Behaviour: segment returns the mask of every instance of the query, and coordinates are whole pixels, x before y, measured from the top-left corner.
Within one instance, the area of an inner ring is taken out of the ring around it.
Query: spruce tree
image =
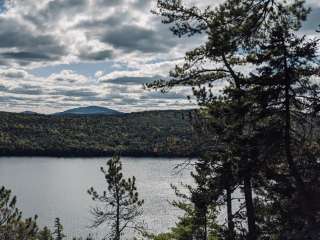
[[[127,229],[142,230],[142,226],[137,221],[138,217],[142,216],[142,206],[145,200],[140,200],[137,190],[135,177],[124,179],[122,172],[122,164],[119,156],[115,156],[107,162],[107,169],[101,167],[101,171],[104,175],[107,185],[107,189],[100,194],[92,187],[88,191],[93,200],[102,204],[102,208],[98,206],[93,208],[91,212],[94,217],[94,221],[91,227],[98,227],[103,224],[106,223],[111,225],[110,233],[107,235],[108,239],[120,240],[122,236]]]

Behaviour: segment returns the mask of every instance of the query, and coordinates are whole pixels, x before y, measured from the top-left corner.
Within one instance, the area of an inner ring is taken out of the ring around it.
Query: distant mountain
[[[30,111],[24,111],[20,113],[30,115],[35,115],[39,113],[31,111]]]
[[[118,111],[103,107],[95,106],[89,106],[87,107],[82,107],[70,109],[63,112],[59,112],[54,114],[55,115],[119,115],[124,113]]]

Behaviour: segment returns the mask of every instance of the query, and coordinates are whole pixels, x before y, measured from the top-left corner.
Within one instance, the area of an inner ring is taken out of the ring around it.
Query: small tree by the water
[[[97,206],[90,211],[94,217],[92,227],[96,228],[105,223],[109,224],[111,228],[106,238],[110,239],[119,240],[126,229],[140,230],[141,228],[136,220],[143,213],[142,208],[144,201],[139,199],[134,176],[132,178],[124,179],[122,172],[122,164],[119,156],[115,156],[107,162],[107,170],[101,166],[101,171],[104,175],[107,185],[107,189],[101,193],[99,193],[92,187],[88,190],[88,194],[92,197],[93,201],[101,203],[101,207]]]
[[[19,221],[21,218],[22,213],[21,212],[17,207],[16,209],[16,197],[11,197],[11,191],[5,188],[6,187],[1,187],[0,190],[0,227],[6,224],[11,224],[12,222]]]

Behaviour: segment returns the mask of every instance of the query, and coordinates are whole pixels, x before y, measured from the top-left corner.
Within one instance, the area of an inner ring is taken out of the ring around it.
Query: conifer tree
[[[48,228],[45,227],[44,229],[40,230],[37,224],[37,214],[32,218],[22,219],[22,213],[16,206],[16,201],[17,203],[16,197],[11,197],[11,191],[5,188],[6,187],[1,187],[0,192],[0,239],[3,240],[53,240],[52,236]]]
[[[177,85],[181,85],[192,86],[194,93],[198,100],[199,105],[205,107],[212,105],[218,99],[214,96],[213,87],[215,82],[228,85],[224,92],[227,96],[226,102],[231,103],[226,110],[218,110],[221,111],[229,111],[229,119],[220,121],[225,124],[223,128],[228,129],[229,140],[221,146],[233,145],[226,152],[232,151],[232,160],[238,160],[239,178],[243,183],[246,202],[248,225],[250,239],[256,239],[255,219],[252,190],[252,177],[248,152],[248,146],[251,132],[244,131],[245,125],[245,121],[248,110],[246,103],[243,86],[246,81],[246,75],[239,69],[245,62],[245,58],[242,56],[244,40],[240,37],[250,31],[253,17],[258,11],[253,10],[267,9],[267,7],[271,1],[261,1],[257,4],[254,4],[255,1],[227,1],[214,11],[209,7],[202,11],[195,7],[187,8],[182,5],[181,1],[164,1],[158,1],[159,14],[164,17],[163,23],[173,23],[172,31],[178,36],[187,35],[191,36],[198,33],[206,32],[208,39],[203,45],[187,53],[186,52],[185,62],[182,66],[178,66],[171,72],[169,81],[160,80],[146,86],[153,88],[160,88],[164,91]],[[231,229],[233,225],[231,218],[228,223]],[[263,10],[261,14],[263,16],[267,11]],[[212,113],[216,117],[220,115]],[[229,168],[229,164],[223,165]],[[230,200],[228,206],[230,208]]]
[[[39,231],[38,235],[38,239],[41,240],[53,240],[53,237],[51,232],[49,228],[48,227],[44,227],[41,231]]]
[[[9,224],[16,221],[20,221],[22,213],[21,212],[17,207],[16,209],[16,196],[12,197],[11,195],[11,191],[5,188],[6,187],[1,187],[0,190],[0,226],[7,224]]]
[[[268,159],[269,163],[273,163],[273,174],[268,174],[272,183],[279,182],[268,187],[272,192],[273,197],[277,194],[285,205],[279,207],[285,210],[287,217],[281,214],[283,228],[282,233],[295,235],[292,239],[309,239],[308,230],[319,224],[320,206],[316,199],[320,199],[319,176],[320,163],[316,160],[319,156],[318,133],[313,130],[318,127],[317,122],[320,98],[320,86],[316,80],[319,76],[318,52],[319,48],[318,39],[309,39],[305,36],[301,36],[298,31],[310,10],[304,6],[304,1],[295,1],[289,5],[278,4],[270,13],[270,18],[265,22],[264,31],[259,33],[255,39],[256,48],[248,59],[253,64],[259,66],[256,71],[251,74],[250,86],[252,99],[257,110],[258,119],[262,120],[261,129],[264,135],[277,129],[277,136],[270,142],[268,138],[263,144],[273,151],[264,151],[263,158]]]
[[[172,205],[177,208],[178,208],[184,212],[183,216],[179,218],[179,221],[174,228],[171,229],[171,233],[172,239],[186,240],[193,239],[199,240],[214,239],[219,236],[221,229],[217,223],[218,212],[217,207],[218,203],[211,200],[215,197],[210,189],[210,185],[212,182],[211,174],[206,167],[206,171],[202,171],[202,168],[209,162],[203,160],[201,164],[197,163],[196,169],[192,176],[195,181],[195,185],[183,185],[184,191],[179,190],[177,186],[171,186],[179,200],[172,201]]]
[[[107,189],[100,194],[92,187],[88,191],[93,200],[102,204],[102,208],[98,206],[92,209],[91,213],[94,215],[94,221],[91,227],[97,227],[105,223],[111,224],[110,232],[107,237],[109,239],[120,240],[124,232],[128,229],[130,229],[142,231],[142,226],[137,221],[138,217],[142,216],[142,206],[145,200],[140,200],[137,190],[135,177],[124,179],[122,172],[122,164],[119,156],[115,156],[107,162],[107,169],[101,167],[101,171],[104,175],[107,185]]]
[[[62,240],[66,237],[63,232],[63,225],[61,223],[60,218],[56,218],[55,221],[54,226],[54,230],[53,235],[56,237],[53,239],[58,240]]]
[[[220,138],[219,144],[213,139],[211,156],[227,154],[221,169],[223,180],[232,174],[237,176],[235,186],[243,183],[248,227],[248,240],[256,239],[263,233],[261,221],[267,221],[262,214],[261,199],[266,200],[265,193],[270,197],[275,189],[287,194],[298,190],[300,196],[295,196],[296,210],[303,209],[303,203],[314,211],[307,210],[309,217],[314,224],[319,204],[315,204],[318,195],[317,184],[310,184],[306,190],[305,182],[318,181],[318,163],[319,149],[317,141],[317,134],[300,134],[306,132],[311,133],[315,126],[311,119],[318,112],[318,87],[312,79],[319,74],[316,52],[318,48],[317,41],[306,41],[305,37],[300,38],[295,35],[310,10],[304,7],[304,1],[298,0],[289,2],[270,0],[255,1],[247,0],[227,0],[215,9],[209,7],[203,10],[196,7],[185,7],[180,0],[158,0],[158,14],[163,17],[163,22],[171,25],[171,31],[180,37],[184,35],[207,34],[208,38],[204,44],[186,54],[185,63],[171,71],[169,80],[160,80],[146,86],[164,91],[178,85],[191,86],[200,106],[208,109],[212,116],[215,128],[220,125],[221,133],[214,131]],[[223,97],[217,97],[214,88],[215,82],[223,83],[227,86],[222,92]],[[284,222],[290,220],[279,207],[275,211]],[[232,205],[227,204],[230,220],[232,220]],[[212,157],[213,161],[221,164],[221,158]],[[285,208],[290,208],[290,202],[287,197]],[[253,199],[252,190],[256,191],[257,200]],[[230,231],[234,224],[229,220]],[[278,199],[270,199],[275,205]],[[291,223],[292,228],[298,227]],[[304,201],[309,198],[314,200]]]

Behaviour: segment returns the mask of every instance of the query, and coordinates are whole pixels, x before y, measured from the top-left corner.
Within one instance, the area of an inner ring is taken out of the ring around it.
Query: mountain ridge
[[[60,112],[54,113],[53,115],[94,115],[120,115],[125,113],[118,111],[106,107],[96,106],[87,106],[85,107],[81,107],[73,108]]]

